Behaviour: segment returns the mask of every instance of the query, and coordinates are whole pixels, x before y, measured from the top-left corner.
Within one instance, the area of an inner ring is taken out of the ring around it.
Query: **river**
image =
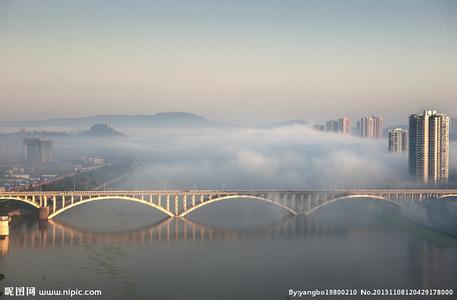
[[[406,221],[398,212],[398,208],[382,203],[365,199],[343,201],[324,207],[308,217],[290,217],[279,208],[254,200],[233,200],[206,206],[183,219],[167,219],[154,209],[120,201],[102,201],[76,207],[51,222],[41,224],[34,220],[25,220],[13,226],[9,237],[0,241],[0,269],[5,278],[0,282],[2,286],[32,286],[38,289],[99,289],[104,294],[96,299],[289,299],[288,290],[341,289],[403,289],[438,288],[447,289],[457,287],[457,239],[441,234]],[[390,297],[390,299],[421,299],[417,297]]]

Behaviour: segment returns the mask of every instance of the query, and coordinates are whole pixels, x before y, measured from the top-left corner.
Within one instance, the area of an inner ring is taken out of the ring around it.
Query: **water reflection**
[[[313,219],[300,216],[292,217],[288,216],[267,225],[237,229],[220,228],[206,225],[184,218],[168,218],[147,226],[133,230],[121,232],[97,232],[84,229],[60,221],[38,222],[30,224],[21,224],[13,228],[9,239],[0,240],[2,256],[7,252],[8,247],[19,247],[25,249],[29,249],[48,247],[62,247],[80,245],[139,244],[154,242],[188,240],[192,241],[203,240],[232,240],[261,238],[278,239],[350,237],[356,238],[376,234],[390,234],[393,229],[377,224],[361,227],[353,225],[344,225],[319,222]]]
[[[392,220],[372,222],[338,222],[335,215],[330,215],[331,222],[323,218],[285,217],[268,224],[238,228],[222,228],[183,218],[165,219],[153,224],[127,231],[117,232],[92,231],[60,221],[20,223],[12,227],[10,236],[0,241],[0,261],[5,263],[4,272],[11,285],[25,276],[21,266],[25,260],[35,271],[27,273],[27,280],[41,286],[55,287],[57,281],[68,282],[78,281],[78,287],[103,287],[108,300],[119,294],[123,299],[154,295],[158,298],[183,298],[182,293],[195,295],[189,299],[215,298],[213,294],[229,285],[228,290],[255,300],[260,292],[262,299],[283,299],[288,288],[306,286],[317,288],[334,287],[371,288],[449,288],[457,285],[457,274],[454,267],[457,263],[457,240],[410,225],[405,225],[399,221],[391,226]],[[119,291],[118,287],[130,286],[136,296],[131,296],[124,291]],[[55,264],[55,257],[68,257],[67,263]],[[206,280],[202,282],[195,274],[204,272]],[[179,288],[171,289],[168,281],[179,284]],[[265,278],[272,278],[268,285],[264,285]],[[369,221],[375,217],[364,215]],[[261,288],[249,289],[253,284]],[[68,272],[69,265],[73,273]]]
[[[7,236],[3,237],[0,237],[0,256],[6,256],[8,252],[9,244],[9,237]]]

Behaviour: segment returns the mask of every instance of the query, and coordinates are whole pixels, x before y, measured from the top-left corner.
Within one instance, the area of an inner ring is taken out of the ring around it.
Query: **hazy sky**
[[[328,1],[324,0],[306,1],[233,1],[93,1],[19,1],[0,0],[0,118],[6,120],[89,115],[105,113],[153,113],[163,111],[187,111],[201,114],[211,119],[238,122],[289,119],[323,119],[346,115],[357,117],[367,114],[383,115],[388,123],[406,123],[407,114],[429,107],[457,116],[457,1],[387,1]]]

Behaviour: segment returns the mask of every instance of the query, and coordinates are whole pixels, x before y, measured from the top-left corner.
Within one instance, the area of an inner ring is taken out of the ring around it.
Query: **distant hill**
[[[85,136],[95,136],[99,137],[114,136],[121,136],[125,135],[113,129],[113,128],[106,124],[96,124],[92,126],[91,126],[89,130],[83,132],[79,134]]]
[[[56,118],[45,120],[19,121],[7,122],[0,122],[0,126],[7,127],[23,127],[58,126],[86,127],[95,124],[109,124],[112,126],[123,126],[168,127],[208,126],[218,126],[222,125],[221,123],[210,121],[202,116],[196,114],[184,112],[162,112],[151,115],[99,115],[87,117],[73,118]]]

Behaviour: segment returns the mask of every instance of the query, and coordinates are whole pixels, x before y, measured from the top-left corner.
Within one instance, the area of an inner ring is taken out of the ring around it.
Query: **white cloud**
[[[369,186],[384,187],[407,183],[407,155],[387,153],[387,140],[369,140],[347,136],[317,132],[301,126],[272,128],[235,128],[186,130],[180,129],[167,130],[149,129],[135,132],[137,136],[115,143],[115,151],[133,156],[140,160],[148,161],[148,168],[133,179],[144,188],[162,188],[166,183],[169,187],[184,188],[191,188],[194,184],[202,188],[272,188],[292,189],[311,188],[345,188]],[[106,149],[114,145],[105,145]]]

